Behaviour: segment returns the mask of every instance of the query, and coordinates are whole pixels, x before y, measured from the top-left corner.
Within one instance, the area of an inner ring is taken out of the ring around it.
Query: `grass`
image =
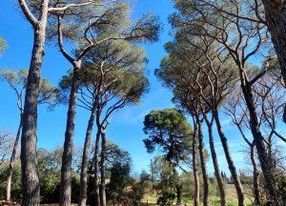
[[[236,192],[234,186],[232,185],[227,185],[226,188],[226,192],[227,198],[226,196],[227,206],[236,206],[238,205],[236,196]],[[157,195],[155,192],[151,194],[145,196],[143,202],[144,206],[147,205],[148,202],[149,206],[156,206],[157,199]],[[220,200],[219,196],[214,195],[210,195],[209,199],[210,203],[211,206],[220,206]],[[193,206],[193,199],[188,195],[184,195],[183,200],[183,205],[186,206]],[[251,206],[253,205],[249,197],[246,196],[245,199],[245,205],[247,206]]]

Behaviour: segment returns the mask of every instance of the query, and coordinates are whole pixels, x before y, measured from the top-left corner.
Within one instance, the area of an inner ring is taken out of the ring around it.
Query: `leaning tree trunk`
[[[219,192],[220,198],[220,205],[222,206],[226,206],[226,197],[224,184],[222,179],[221,175],[217,158],[217,156],[215,148],[213,133],[212,128],[212,121],[211,123],[207,122],[208,131],[209,137],[209,142],[211,154],[212,159],[215,173],[216,178]]]
[[[70,206],[71,202],[71,173],[73,146],[73,141],[75,124],[76,108],[76,104],[78,89],[80,84],[79,73],[78,75],[79,70],[78,68],[74,68],[73,76],[73,80],[70,93],[68,110],[67,117],[65,136],[64,149],[62,157],[61,178],[61,184],[60,205],[63,206]]]
[[[99,169],[99,150],[100,132],[100,127],[98,124],[98,129],[97,131],[95,143],[94,156],[94,183],[95,201],[95,206],[101,206],[100,200],[99,183],[98,173]]]
[[[199,206],[200,204],[200,186],[198,174],[197,163],[197,144],[198,130],[197,125],[194,121],[194,132],[192,146],[192,160],[193,168],[194,184],[194,206]]]
[[[16,136],[15,141],[13,147],[12,153],[10,159],[8,171],[7,185],[6,190],[6,200],[9,201],[11,200],[11,195],[12,181],[13,169],[14,163],[16,159],[17,150],[21,133],[23,123],[22,119],[22,115],[23,115],[21,112],[20,117],[20,122]]]
[[[237,195],[238,199],[238,206],[244,206],[244,198],[243,189],[235,166],[231,156],[230,154],[229,147],[227,141],[227,139],[222,129],[222,128],[219,117],[218,111],[216,109],[213,111],[213,115],[216,123],[218,133],[222,144],[225,155],[228,165],[231,175],[233,179]]]
[[[261,199],[259,187],[259,171],[258,171],[254,152],[255,146],[256,145],[252,144],[250,149],[250,155],[253,168],[253,187],[254,201],[254,205],[256,206],[260,206],[261,204],[260,198]]]
[[[258,157],[261,167],[264,178],[265,184],[265,188],[267,192],[267,198],[272,206],[278,206],[282,205],[280,196],[278,191],[277,190],[276,185],[276,181],[274,175],[273,160],[268,154],[266,147],[264,143],[264,138],[260,130],[256,112],[256,109],[254,105],[252,92],[251,91],[251,85],[247,84],[248,85],[242,85],[242,91],[245,99],[249,114],[249,122],[251,131],[254,139],[254,143],[256,147]]]
[[[204,206],[208,206],[209,204],[209,184],[208,177],[206,169],[206,164],[205,159],[203,137],[201,129],[201,123],[199,119],[197,119],[198,131],[199,147],[199,152],[201,168],[202,172],[203,180],[203,187],[204,185],[203,193],[204,191],[203,202]]]
[[[23,126],[21,140],[21,157],[22,179],[23,195],[23,199],[22,206],[36,206],[40,204],[40,188],[38,172],[37,173],[36,143],[37,135],[36,137],[37,119],[37,101],[39,93],[40,77],[40,72],[43,60],[44,54],[44,49],[46,34],[46,28],[48,13],[48,0],[43,0],[41,10],[40,20],[36,26],[34,26],[34,41],[29,71],[26,87],[26,91],[24,107],[23,118]]]
[[[101,175],[100,192],[100,198],[101,206],[106,206],[106,198],[105,181],[105,175],[106,157],[106,134],[104,130],[101,130],[101,141],[102,139],[101,146],[101,163],[100,167],[101,171]]]
[[[87,197],[87,184],[88,174],[87,174],[89,162],[89,157],[91,140],[94,123],[96,112],[96,108],[94,104],[93,106],[88,123],[85,140],[83,152],[81,168],[80,181],[80,199],[79,204],[80,206],[84,206],[86,205]]]

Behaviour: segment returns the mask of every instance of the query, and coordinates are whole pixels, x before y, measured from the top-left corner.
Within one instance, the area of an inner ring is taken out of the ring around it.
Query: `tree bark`
[[[220,205],[222,206],[226,206],[226,199],[225,188],[221,175],[217,158],[217,156],[215,148],[213,133],[212,128],[212,123],[207,122],[208,131],[209,137],[209,142],[211,154],[212,159],[215,173],[216,178],[219,192],[220,198]]]
[[[219,117],[218,112],[215,108],[213,111],[213,115],[216,123],[218,133],[222,144],[225,155],[228,165],[231,175],[233,179],[237,195],[238,199],[238,206],[244,206],[244,198],[243,189],[235,166],[230,154],[229,147],[227,141],[227,139],[222,129],[222,128]]]
[[[99,166],[99,148],[100,134],[100,126],[98,126],[98,128],[96,136],[95,144],[94,159],[94,183],[95,201],[95,206],[101,206],[100,200],[99,183],[98,185],[99,180],[98,176]]]
[[[200,186],[198,174],[197,167],[197,144],[198,130],[197,125],[194,120],[194,132],[192,146],[192,155],[193,161],[192,159],[193,168],[194,184],[194,206],[199,206],[200,204]]]
[[[251,89],[251,85],[247,83],[246,85],[244,84],[241,85],[243,94],[245,99],[249,114],[249,118],[250,128],[254,139],[254,143],[256,147],[257,151],[258,158],[260,162],[261,167],[264,178],[265,184],[265,188],[267,192],[267,198],[271,205],[276,206],[281,206],[282,204],[281,199],[276,187],[276,183],[273,170],[274,170],[273,165],[273,161],[272,157],[269,156],[266,148],[264,142],[264,138],[260,130],[258,121],[256,111],[253,100],[253,97]]]
[[[74,68],[73,75],[73,80],[71,88],[69,100],[69,104],[67,116],[66,129],[65,136],[64,149],[62,157],[61,178],[61,186],[60,205],[63,206],[70,206],[71,202],[71,173],[73,146],[73,141],[75,125],[76,108],[76,104],[78,89],[79,89],[80,81],[78,71],[79,73],[79,68]]]
[[[286,35],[285,37],[286,29],[286,18],[285,1],[277,0],[262,0],[265,9],[265,13],[266,21],[269,31],[271,34],[272,40],[279,60],[281,71],[284,81],[285,83],[286,81]]]
[[[87,184],[88,174],[87,174],[89,162],[90,147],[92,134],[93,130],[94,123],[96,112],[96,106],[93,106],[88,123],[85,140],[83,152],[81,168],[80,181],[80,201],[79,205],[81,206],[85,206],[86,205],[87,197]]]
[[[106,199],[105,182],[105,174],[106,156],[106,134],[104,130],[102,128],[101,133],[101,140],[102,138],[101,147],[101,176],[100,193],[100,198],[101,206],[106,206]]]
[[[40,72],[42,65],[44,54],[44,48],[46,36],[46,28],[48,13],[48,0],[43,0],[41,8],[40,20],[34,27],[34,40],[32,54],[27,82],[23,116],[23,126],[21,140],[21,161],[22,175],[23,195],[23,199],[22,206],[38,206],[40,203],[40,189],[39,178],[37,168],[36,147],[36,143],[37,135],[36,137],[37,119],[37,101],[39,93],[40,77]]]
[[[11,193],[12,183],[13,169],[14,163],[16,159],[17,150],[21,133],[23,123],[22,118],[23,114],[20,114],[20,121],[18,129],[14,143],[12,153],[10,159],[8,173],[7,183],[6,192],[6,200],[9,201],[11,200]]]
[[[209,204],[209,186],[208,175],[206,169],[206,164],[204,154],[204,148],[203,137],[201,129],[201,123],[199,119],[197,118],[198,131],[199,147],[200,161],[202,173],[203,179],[203,185],[204,187],[203,192],[204,190],[203,202],[204,206],[208,206]]]
[[[177,183],[176,189],[177,203],[176,202],[177,206],[181,206],[182,204],[182,185],[180,182],[178,185]]]
[[[252,165],[253,167],[253,189],[254,201],[254,205],[257,206],[261,206],[261,202],[260,199],[261,199],[259,187],[259,171],[258,171],[256,162],[254,152],[255,146],[256,145],[252,144],[250,149],[251,149],[250,153]]]

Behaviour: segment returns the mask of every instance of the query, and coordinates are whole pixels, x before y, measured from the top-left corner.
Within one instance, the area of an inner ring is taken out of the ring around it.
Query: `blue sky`
[[[133,160],[133,168],[136,173],[148,168],[151,159],[153,155],[147,154],[142,140],[145,136],[142,130],[144,117],[151,109],[160,109],[172,107],[171,99],[172,95],[169,91],[162,87],[160,83],[153,74],[155,69],[159,67],[161,59],[165,54],[163,46],[170,38],[170,29],[167,18],[174,11],[171,0],[138,0],[134,2],[133,17],[139,17],[146,13],[151,12],[159,16],[163,25],[163,30],[160,39],[157,43],[153,44],[144,45],[149,59],[147,75],[151,83],[150,92],[145,95],[140,105],[130,106],[116,113],[113,117],[107,133],[110,140],[129,152]],[[25,20],[18,8],[16,0],[0,0],[0,6],[1,10],[0,15],[0,36],[4,38],[8,43],[8,47],[5,53],[0,58],[0,68],[13,69],[17,70],[28,68],[31,53],[32,39],[32,31],[29,24]],[[66,106],[58,106],[53,112],[48,112],[44,106],[40,106],[38,117],[38,147],[43,147],[51,150],[62,145],[64,141],[64,136],[66,117]],[[1,82],[0,87],[0,128],[4,128],[15,132],[18,125],[18,112],[16,106],[16,101],[13,93],[7,85]],[[56,85],[61,77],[71,66],[61,55],[55,45],[46,45],[46,54],[42,71],[42,77],[47,78]],[[249,161],[244,156],[241,151],[245,150],[242,139],[233,131],[236,129],[229,124],[229,119],[223,117],[224,130],[229,138],[229,142],[233,157],[239,168],[244,168]],[[83,145],[84,135],[88,118],[88,113],[79,107],[76,120],[76,127],[75,144],[80,147]],[[216,145],[222,170],[228,171],[221,145],[217,138]],[[208,164],[210,173],[212,173],[212,168],[210,160]],[[208,149],[207,138],[206,140],[206,146]]]

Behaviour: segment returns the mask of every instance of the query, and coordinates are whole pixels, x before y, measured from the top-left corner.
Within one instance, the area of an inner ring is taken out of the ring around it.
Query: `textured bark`
[[[98,130],[96,136],[95,144],[94,159],[94,184],[95,200],[95,206],[100,206],[100,200],[99,183],[98,173],[99,169],[99,149],[100,133],[100,128],[98,125]]]
[[[79,205],[81,206],[85,206],[86,205],[87,197],[87,184],[88,174],[87,174],[89,162],[90,147],[92,134],[94,123],[96,111],[96,107],[94,105],[91,111],[87,129],[86,134],[83,152],[81,168],[80,181],[80,201]]]
[[[200,186],[198,174],[197,165],[197,144],[198,130],[197,125],[198,124],[194,123],[194,133],[192,145],[192,155],[193,161],[192,159],[193,168],[194,184],[194,206],[199,206],[200,204]]]
[[[106,134],[104,130],[102,130],[101,133],[101,141],[102,139],[101,146],[101,175],[100,192],[100,198],[101,206],[106,206],[106,200],[105,179],[105,175],[106,157]]]
[[[37,101],[39,93],[40,77],[40,72],[43,60],[44,54],[44,49],[46,34],[46,28],[48,13],[48,0],[44,0],[42,3],[40,18],[38,24],[34,26],[34,40],[32,54],[27,82],[23,116],[23,126],[21,140],[21,161],[22,175],[23,195],[23,199],[22,206],[34,206],[39,205],[40,201],[40,189],[39,178],[37,170],[36,151],[36,144],[37,112]]]
[[[238,199],[238,206],[244,206],[244,198],[243,189],[235,166],[231,156],[230,154],[229,147],[227,141],[227,139],[222,129],[218,113],[218,111],[214,109],[213,114],[216,124],[218,133],[222,144],[225,155],[228,165],[231,175],[233,179],[237,195]]]
[[[20,114],[20,121],[18,129],[14,143],[12,153],[10,159],[8,171],[7,185],[6,188],[6,200],[9,201],[11,200],[11,195],[12,181],[13,169],[14,163],[16,159],[17,150],[21,133],[23,123],[22,118],[22,114]]]
[[[208,132],[209,136],[209,142],[211,154],[212,159],[215,173],[216,178],[219,192],[220,198],[220,205],[222,206],[226,206],[226,199],[225,188],[221,175],[217,158],[216,150],[215,149],[214,138],[212,128],[212,123],[208,123],[207,121]]]
[[[263,4],[264,4],[266,21],[269,31],[271,34],[272,39],[279,61],[282,74],[285,83],[286,81],[286,29],[286,16],[285,1],[279,0],[262,0]]]
[[[254,201],[254,205],[256,206],[260,206],[261,204],[260,198],[261,199],[259,187],[259,171],[258,171],[256,162],[254,153],[254,149],[255,149],[254,145],[251,145],[251,150],[250,152],[251,160],[253,168],[253,189]]]
[[[258,157],[261,167],[264,178],[265,184],[265,188],[268,193],[267,196],[268,201],[270,201],[270,204],[274,206],[278,206],[282,205],[281,199],[278,192],[276,187],[276,183],[273,170],[274,170],[273,165],[273,161],[271,156],[269,156],[264,142],[264,138],[260,130],[258,121],[256,111],[253,100],[253,96],[251,90],[251,85],[247,84],[248,85],[242,85],[242,90],[248,110],[249,114],[249,118],[250,120],[249,122],[251,131],[254,139],[254,143],[256,147]]]
[[[75,125],[76,107],[76,103],[78,90],[80,83],[79,75],[78,73],[79,69],[78,68],[74,68],[73,76],[73,80],[70,93],[68,111],[67,116],[66,129],[65,136],[64,149],[62,157],[61,178],[61,184],[60,205],[63,206],[69,206],[71,203],[71,173],[73,146],[73,142]]]
[[[198,130],[199,149],[200,163],[202,172],[203,180],[203,200],[203,204],[204,206],[208,206],[209,204],[209,186],[208,175],[206,169],[206,163],[204,155],[204,150],[203,137],[201,129],[201,124],[200,120],[197,120]]]

